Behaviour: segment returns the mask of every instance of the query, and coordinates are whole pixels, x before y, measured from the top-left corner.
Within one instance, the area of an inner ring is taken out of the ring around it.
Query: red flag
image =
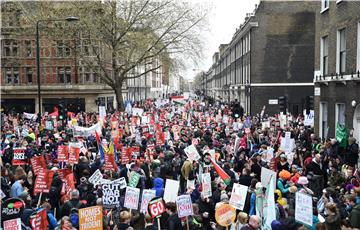
[[[96,132],[98,131],[95,131],[95,135],[98,146],[100,143],[100,137],[98,133]]]
[[[217,173],[227,186],[228,184],[229,186],[229,184],[231,180],[230,176],[214,161],[210,156],[209,158],[215,169]]]

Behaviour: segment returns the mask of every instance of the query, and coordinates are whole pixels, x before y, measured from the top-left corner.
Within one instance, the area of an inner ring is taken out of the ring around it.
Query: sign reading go
[[[148,207],[149,213],[151,214],[152,218],[158,217],[163,213],[165,212],[165,207],[163,199],[159,197],[155,197],[149,202]]]

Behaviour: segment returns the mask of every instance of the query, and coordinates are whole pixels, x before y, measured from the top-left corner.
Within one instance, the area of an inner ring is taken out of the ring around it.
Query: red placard
[[[164,202],[162,198],[155,198],[151,200],[148,205],[149,212],[153,218],[161,216],[161,214],[165,212],[165,207]]]
[[[72,171],[73,170],[66,168],[68,169],[61,169],[57,170],[59,177],[62,181],[63,182],[62,195],[67,194],[69,194],[74,188],[75,190],[75,182],[74,175]]]
[[[130,147],[124,147],[122,148],[121,157],[121,164],[128,164],[130,161],[131,154],[132,148]]]
[[[114,155],[115,154],[104,154],[104,162],[105,160],[104,168],[105,170],[114,171],[116,172],[117,170],[117,166],[115,162]]]
[[[31,165],[35,175],[38,175],[39,172],[46,169],[47,168],[45,160],[43,156],[39,156],[37,157],[32,157],[30,160]]]
[[[43,170],[38,173],[38,174],[35,181],[34,194],[37,194],[42,192],[47,193],[49,192],[51,184],[53,179],[54,173],[54,171],[48,170]]]
[[[67,162],[68,160],[69,150],[68,146],[63,145],[59,145],[61,146],[58,146],[58,156],[57,158],[59,162]]]
[[[47,229],[48,224],[47,215],[46,209],[41,209],[34,214],[30,216],[30,222],[32,229],[33,230],[42,230]]]
[[[157,130],[156,135],[156,145],[161,146],[165,144],[165,136],[164,132],[158,132]]]
[[[80,148],[75,146],[70,146],[69,151],[69,155],[68,162],[71,164],[77,164],[78,162],[80,152]]]
[[[25,154],[25,150],[27,149],[23,148],[14,148],[13,150],[14,155],[13,156],[12,165],[24,165],[28,164],[27,161],[26,155]]]

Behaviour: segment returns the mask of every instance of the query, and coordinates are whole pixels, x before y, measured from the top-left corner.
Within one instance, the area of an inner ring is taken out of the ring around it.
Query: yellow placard
[[[103,228],[103,214],[102,207],[100,206],[93,206],[87,208],[79,209],[79,226],[80,230],[102,230]]]
[[[218,224],[224,227],[230,226],[235,220],[236,218],[236,211],[234,207],[233,207],[229,204],[224,203],[217,208],[215,213],[215,217]]]

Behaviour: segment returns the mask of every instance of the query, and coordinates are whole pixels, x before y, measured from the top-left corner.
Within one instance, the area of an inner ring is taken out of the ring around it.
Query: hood
[[[164,182],[165,181],[161,178],[155,178],[154,181],[153,185],[154,183],[154,189],[163,188]]]

